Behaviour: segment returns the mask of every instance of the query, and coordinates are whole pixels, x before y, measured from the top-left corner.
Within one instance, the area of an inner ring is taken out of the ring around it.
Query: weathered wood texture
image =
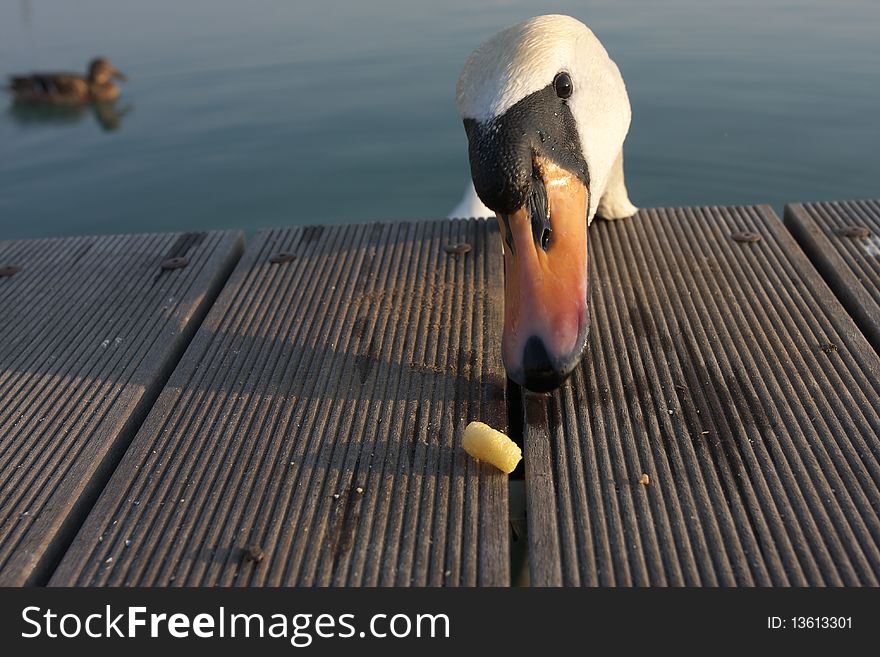
[[[596,223],[591,229],[593,286],[590,349],[570,384],[551,396],[525,399],[526,477],[533,584],[543,585],[877,585],[880,571],[880,439],[880,364],[877,356],[770,208],[739,207],[641,211],[633,220]],[[755,233],[761,241],[733,241],[732,233]],[[638,483],[643,473],[649,476],[648,486]]]
[[[89,510],[234,265],[242,249],[241,233],[201,233],[138,235],[0,242],[0,501],[0,585],[43,584]],[[164,270],[161,263],[172,257],[188,258],[188,266]]]
[[[784,220],[798,242],[877,351],[880,352],[880,202],[872,200],[844,202],[791,204],[785,207]]]
[[[50,583],[60,585],[501,585],[509,581],[509,548],[506,477],[490,466],[477,464],[460,449],[461,434],[468,421],[480,419],[502,429],[506,426],[505,380],[498,352],[502,302],[501,246],[494,222],[471,220],[275,230],[260,233],[248,249]],[[467,253],[449,253],[443,246],[466,242],[473,248]]]

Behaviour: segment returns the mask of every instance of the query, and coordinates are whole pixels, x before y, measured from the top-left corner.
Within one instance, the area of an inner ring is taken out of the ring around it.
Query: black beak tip
[[[562,384],[570,372],[562,372],[554,366],[542,340],[536,336],[531,336],[526,343],[523,355],[523,365],[521,385],[533,392],[550,392]]]

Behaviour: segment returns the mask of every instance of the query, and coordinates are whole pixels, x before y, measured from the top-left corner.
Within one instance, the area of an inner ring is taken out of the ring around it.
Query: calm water
[[[92,111],[73,114],[19,113],[0,103],[0,238],[99,233],[432,218],[443,217],[459,199],[467,179],[466,140],[453,102],[455,79],[472,47],[498,29],[538,13],[570,13],[590,25],[619,64],[630,93],[634,117],[626,148],[628,185],[634,202],[643,206],[751,203],[880,196],[880,3],[875,0],[724,2],[719,0],[551,2],[455,0],[418,5],[410,1],[337,2],[245,1],[0,0],[0,73],[4,75],[36,69],[80,70],[93,55],[107,54],[130,79],[117,106],[116,130],[106,130]]]

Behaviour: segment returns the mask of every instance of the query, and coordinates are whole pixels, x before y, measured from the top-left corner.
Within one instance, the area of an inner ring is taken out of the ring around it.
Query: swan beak
[[[127,81],[127,76],[118,70],[114,68],[111,74],[111,78],[121,81]]]
[[[509,377],[517,383],[534,392],[546,392],[558,387],[572,372],[580,361],[585,350],[589,326],[588,292],[589,284],[587,212],[589,201],[589,190],[577,177],[546,160],[537,159],[534,166],[546,191],[546,203],[527,200],[523,207],[508,215],[496,214],[504,241],[505,295],[502,358]]]

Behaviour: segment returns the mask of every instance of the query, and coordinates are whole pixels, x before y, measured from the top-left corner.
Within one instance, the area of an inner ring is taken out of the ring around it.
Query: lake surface
[[[569,13],[590,25],[622,70],[633,108],[633,124],[625,147],[628,187],[637,206],[754,203],[860,198],[880,196],[880,3],[875,0],[724,2],[717,0],[550,2],[453,0],[420,5],[409,1],[338,2],[240,1],[3,0],[0,4],[0,75],[44,69],[83,70],[91,57],[106,54],[129,77],[113,118],[92,113],[16,112],[5,98],[0,106],[0,238],[153,231],[436,218],[445,216],[459,200],[468,177],[465,136],[454,103],[454,84],[467,55],[480,41],[503,27],[539,13]]]

